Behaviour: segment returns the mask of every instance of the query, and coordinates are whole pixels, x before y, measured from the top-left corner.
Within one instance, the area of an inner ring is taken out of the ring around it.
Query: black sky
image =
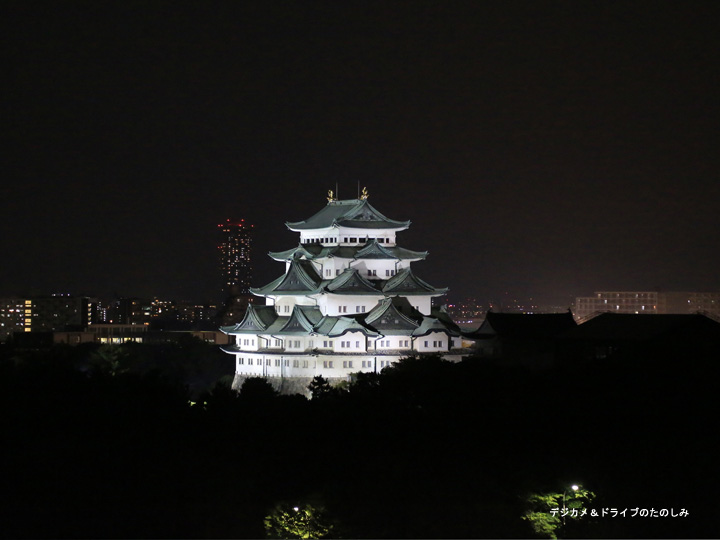
[[[416,265],[417,274],[434,285],[451,287],[451,300],[470,295],[486,301],[507,294],[567,305],[573,296],[618,289],[720,290],[720,236],[718,3],[714,2],[120,2],[22,2],[4,3],[2,40],[4,49],[2,209],[0,295],[64,292],[156,296],[197,300],[217,298],[216,224],[231,217],[255,223],[256,285],[266,284],[283,270],[264,253],[294,246],[298,238],[283,223],[306,218],[324,206],[326,192],[338,183],[340,198],[355,197],[358,184],[368,187],[371,203],[390,217],[414,222],[399,238],[405,247],[431,252],[427,261]]]

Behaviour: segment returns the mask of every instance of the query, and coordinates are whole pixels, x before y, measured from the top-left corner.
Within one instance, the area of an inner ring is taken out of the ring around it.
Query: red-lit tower
[[[238,296],[249,295],[252,275],[251,253],[252,233],[253,225],[248,224],[243,220],[235,221],[227,219],[225,223],[218,224],[218,228],[221,233],[221,241],[218,247],[220,262],[222,293],[224,298]]]

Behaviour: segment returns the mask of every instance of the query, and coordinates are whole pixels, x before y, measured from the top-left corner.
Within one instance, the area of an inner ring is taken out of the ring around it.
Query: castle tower
[[[433,287],[415,275],[411,265],[426,258],[427,252],[412,251],[397,245],[397,234],[410,226],[410,222],[390,219],[371,206],[364,189],[362,198],[349,200],[337,200],[330,196],[325,207],[308,219],[285,224],[290,230],[300,234],[299,244],[292,249],[268,254],[274,259],[285,264],[285,273],[263,287],[251,289],[252,294],[265,298],[266,305],[249,305],[244,319],[237,325],[221,327],[222,331],[232,336],[231,345],[223,349],[235,357],[236,370],[235,387],[239,387],[246,377],[265,376],[283,391],[303,393],[313,376],[320,375],[331,380],[344,380],[355,372],[376,372],[404,357],[417,354],[440,353],[447,357],[460,358],[462,345],[460,332],[444,311],[433,313],[431,299],[445,294],[447,289]]]

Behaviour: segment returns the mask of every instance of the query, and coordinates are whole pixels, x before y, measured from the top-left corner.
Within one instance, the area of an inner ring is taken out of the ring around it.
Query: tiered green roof
[[[302,221],[285,223],[290,230],[297,231],[328,228],[334,226],[367,229],[405,229],[409,227],[411,221],[397,221],[388,218],[375,209],[366,199],[354,199],[350,200],[335,200],[328,202],[327,206],[311,217]]]
[[[313,260],[331,257],[351,259],[398,259],[414,261],[425,259],[429,253],[410,250],[396,246],[383,246],[374,239],[361,246],[324,246],[320,244],[301,244],[292,249],[278,252],[269,252],[269,256],[278,261],[287,261],[299,258],[304,258],[308,260]]]
[[[326,292],[337,294],[370,295],[398,296],[407,295],[427,295],[438,296],[447,292],[447,288],[435,288],[414,275],[410,268],[403,269],[387,281],[377,280],[377,285],[361,276],[356,269],[346,269],[343,273],[331,280],[323,280],[310,261],[302,260],[292,260],[287,273],[265,286],[251,289],[251,293],[261,296],[302,295],[311,295]]]
[[[236,325],[221,327],[221,331],[227,334],[257,334],[295,336],[313,334],[331,337],[338,337],[350,332],[361,332],[368,336],[376,336],[377,332],[363,324],[362,316],[353,317],[343,316],[324,316],[316,306],[295,306],[290,316],[279,316],[275,311],[273,306],[265,306],[258,308],[250,305],[243,321]],[[257,309],[263,310],[262,315],[258,316]]]
[[[374,337],[384,334],[401,335],[420,337],[435,332],[443,332],[452,336],[460,335],[454,325],[435,317],[427,317],[417,312],[412,315],[404,314],[401,309],[412,310],[407,300],[386,298],[380,301],[377,306],[367,313],[354,316],[324,316],[316,306],[295,306],[290,316],[279,316],[275,311],[273,306],[256,306],[250,305],[242,322],[236,325],[221,327],[222,331],[228,334],[261,334],[283,336],[298,336],[312,334],[334,338],[339,337],[349,332],[360,332],[367,336]]]

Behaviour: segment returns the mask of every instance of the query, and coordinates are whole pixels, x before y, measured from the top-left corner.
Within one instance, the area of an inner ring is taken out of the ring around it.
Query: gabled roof
[[[301,244],[296,247],[289,250],[282,251],[278,252],[269,252],[268,255],[272,258],[278,261],[285,261],[299,258],[304,257],[309,260],[311,260],[317,256]],[[323,247],[318,245],[317,247]]]
[[[403,335],[410,335],[420,326],[417,322],[399,311],[390,298],[387,298],[380,301],[377,306],[370,311],[365,319],[365,323],[374,329],[381,333],[389,333]]]
[[[457,331],[452,329],[442,321],[434,317],[427,317],[426,315],[423,319],[419,327],[413,332],[413,336],[420,337],[435,332],[442,332],[452,336],[458,336],[461,334]]]
[[[452,334],[456,336],[462,335],[462,331],[458,325],[454,322],[450,316],[447,311],[447,308],[444,304],[443,306],[437,307],[431,309],[431,315],[441,321],[444,326],[454,333]]]
[[[264,331],[276,320],[278,316],[275,310],[274,306],[256,306],[249,303],[244,317],[241,322],[235,325],[221,327],[221,331],[227,334],[248,333],[260,333]]]
[[[414,275],[410,267],[400,271],[386,282],[383,288],[384,294],[404,294],[427,295],[441,295],[447,292],[448,288],[438,289],[433,287]]]
[[[372,239],[371,241],[367,242],[363,248],[359,249],[355,255],[355,258],[362,259],[398,259],[398,257],[388,249],[378,243],[376,239]]]
[[[489,338],[496,337],[518,339],[537,339],[552,338],[577,326],[571,312],[560,313],[538,314],[508,313],[497,313],[489,310],[485,320],[477,330],[466,335],[470,337],[479,338]]]
[[[320,286],[322,279],[315,269],[314,265],[310,261],[300,260],[293,260],[285,274],[264,287],[250,289],[252,293],[260,296],[277,295],[311,294],[317,292]]]
[[[333,317],[335,323],[327,333],[328,337],[339,337],[349,332],[361,332],[367,336],[377,336],[377,332],[363,325],[359,318],[346,317],[340,316],[342,317]]]
[[[379,290],[370,282],[360,275],[356,269],[347,269],[324,287],[328,292],[336,294],[372,295],[382,296],[383,293]]]
[[[405,229],[409,227],[411,221],[398,221],[389,219],[374,208],[367,200],[351,199],[353,200],[337,200],[328,202],[327,206],[311,217],[306,220],[285,223],[290,230],[297,231],[328,228],[334,226],[367,229]]]
[[[318,307],[312,306],[295,306],[289,318],[282,328],[274,333],[282,335],[305,335],[314,331],[316,323],[322,319],[322,315]]]

